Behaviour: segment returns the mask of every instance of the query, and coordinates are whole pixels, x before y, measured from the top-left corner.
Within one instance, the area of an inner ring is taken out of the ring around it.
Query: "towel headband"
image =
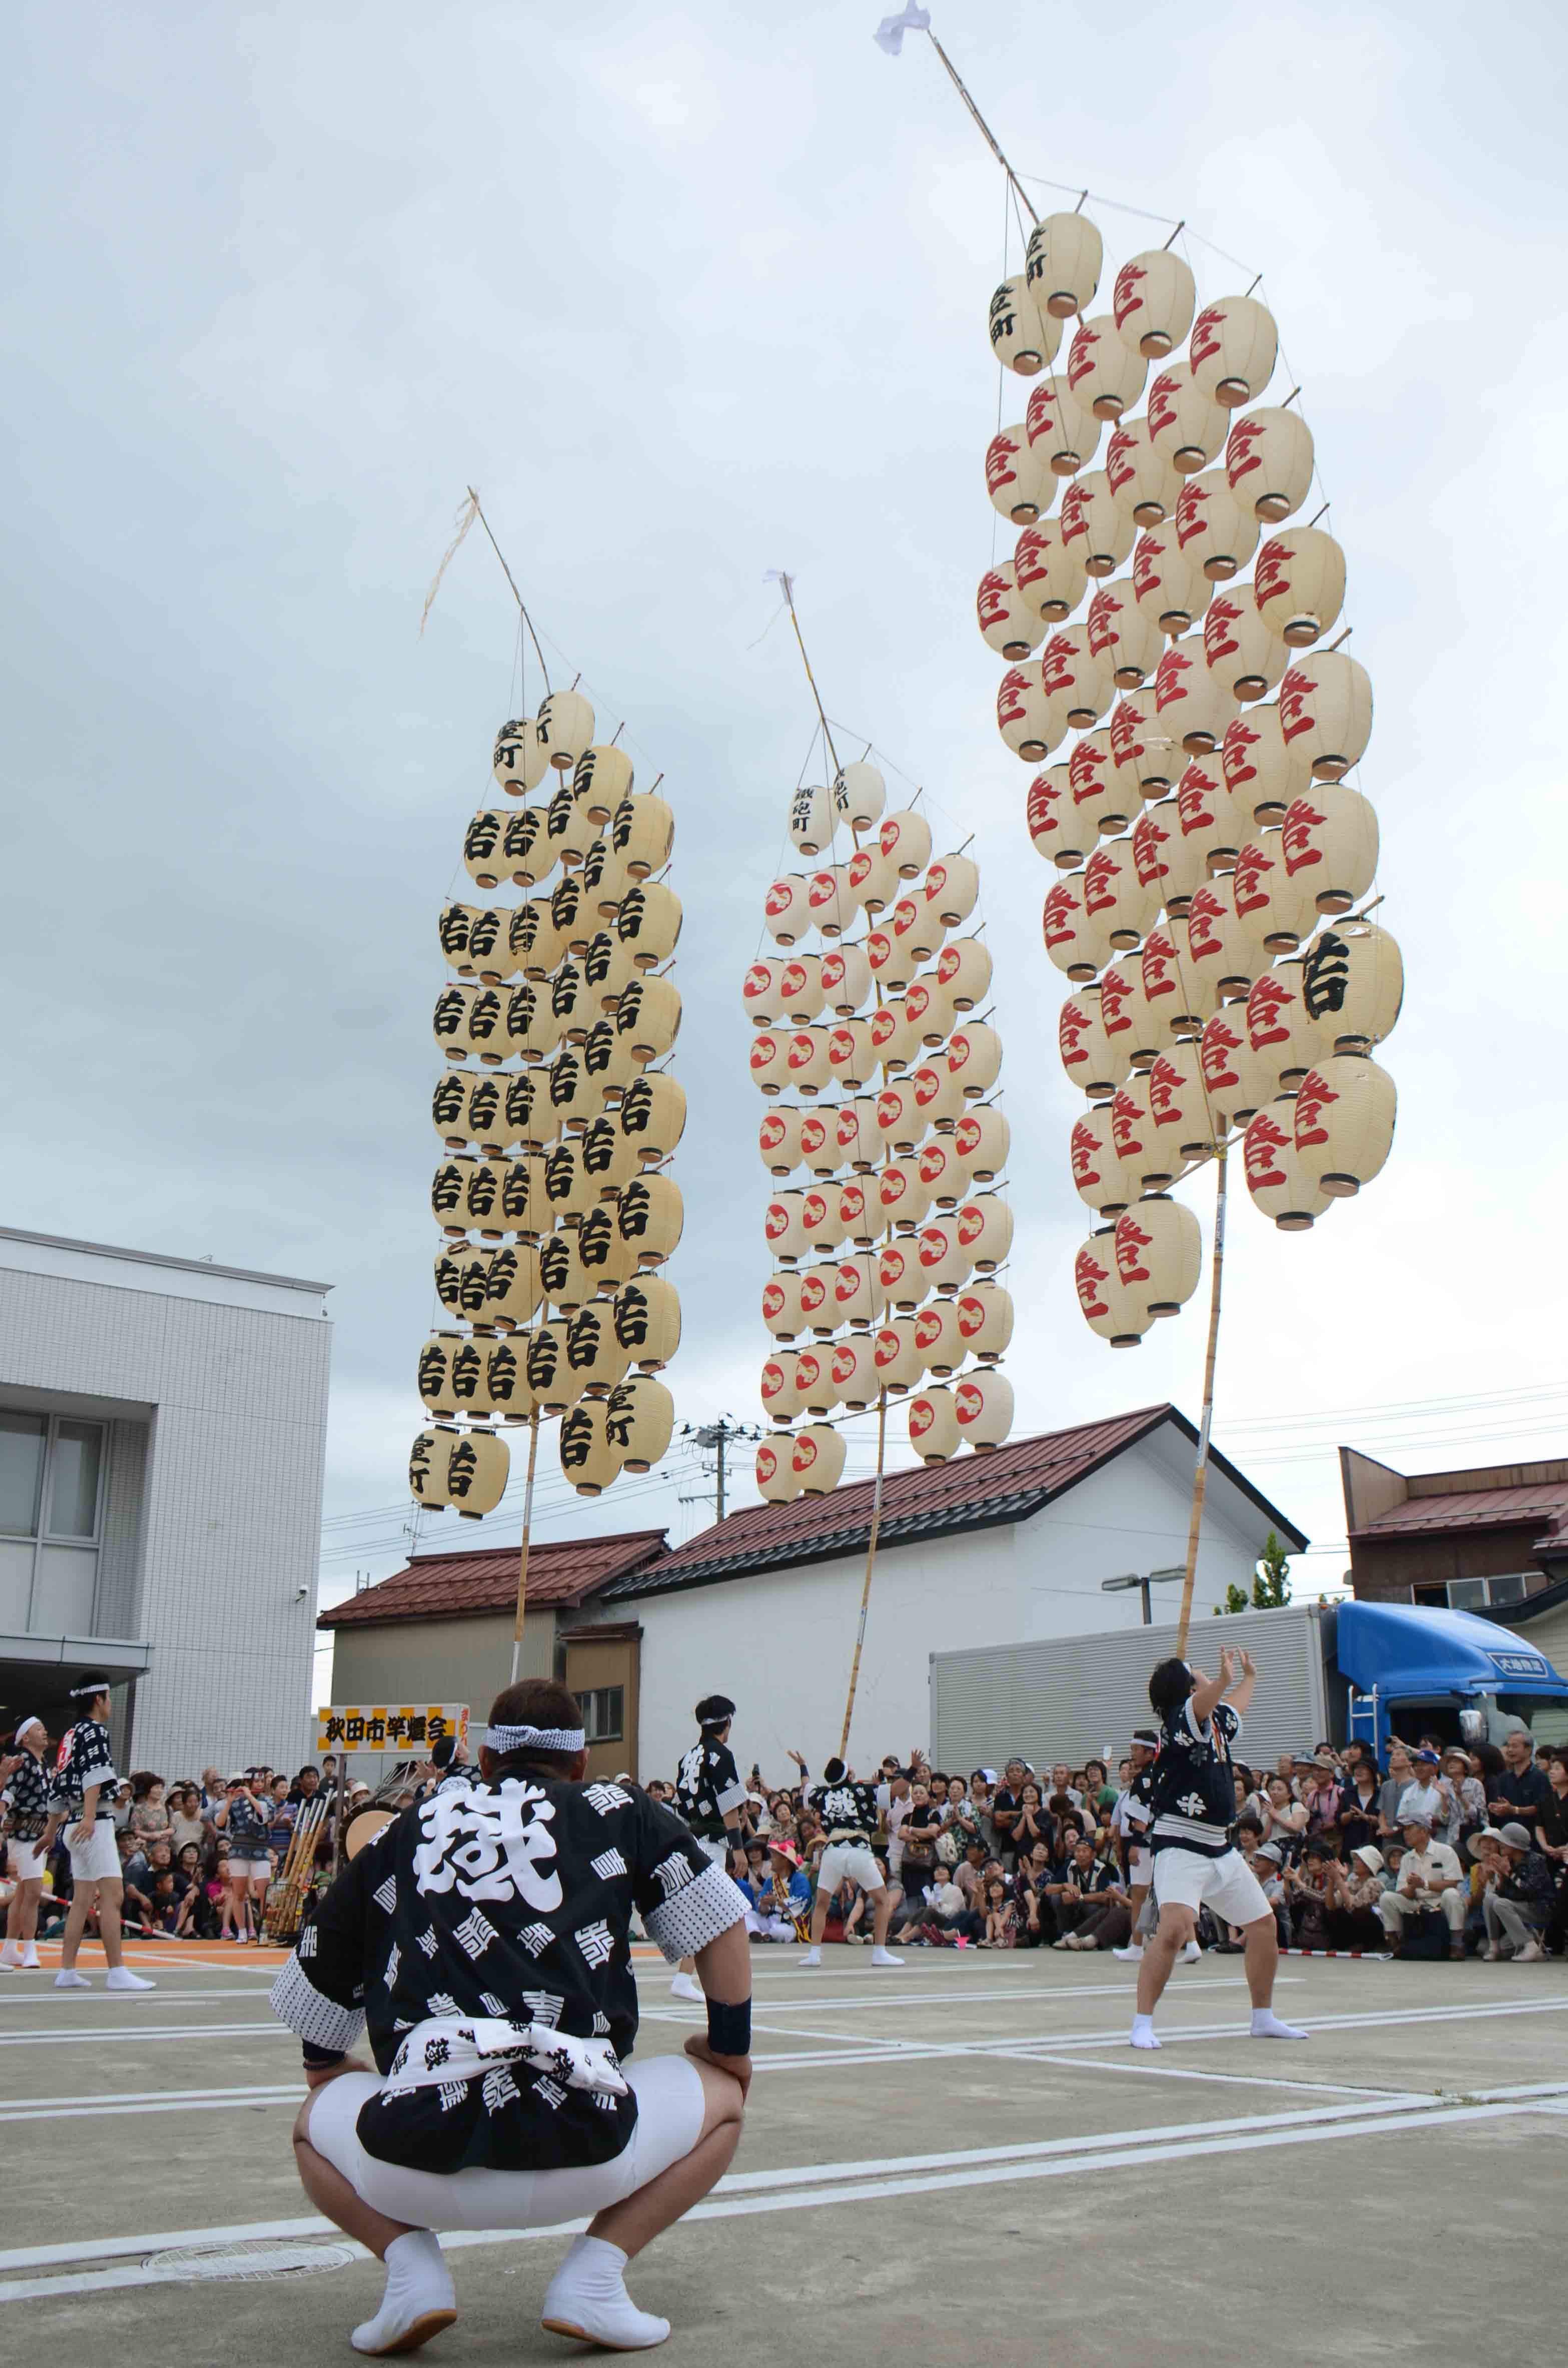
[[[574,1755],[585,1748],[586,1740],[585,1729],[543,1729],[528,1725],[492,1725],[486,1729],[485,1742],[494,1752],[504,1754],[528,1748]]]

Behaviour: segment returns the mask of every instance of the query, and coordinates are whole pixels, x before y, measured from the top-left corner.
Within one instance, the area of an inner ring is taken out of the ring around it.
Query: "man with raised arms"
[[[675,1808],[712,1862],[727,1870],[732,1850],[744,1840],[741,1811],[747,1795],[728,1742],[735,1706],[726,1695],[714,1693],[700,1700],[694,1710],[700,1732],[678,1763]],[[692,1960],[683,1959],[670,1985],[673,1996],[700,2004],[703,1995],[697,1982]]]
[[[821,1817],[828,1841],[819,1862],[809,1952],[799,1963],[807,1966],[821,1965],[821,1948],[832,1896],[846,1878],[855,1881],[874,1899],[872,1965],[895,1966],[903,1963],[885,1946],[895,1901],[870,1845],[881,1814],[891,1803],[890,1788],[859,1783],[842,1759],[835,1756],[824,1762],[823,1784],[807,1792],[807,1804]],[[794,1754],[804,1782],[807,1772],[804,1762]]]

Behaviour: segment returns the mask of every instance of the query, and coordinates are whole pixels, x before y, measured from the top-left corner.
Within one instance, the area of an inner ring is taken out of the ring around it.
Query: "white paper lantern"
[[[1366,1053],[1392,1033],[1402,1006],[1403,980],[1402,954],[1394,937],[1369,921],[1335,921],[1315,937],[1306,950],[1302,968],[1302,996],[1309,1013],[1334,1053]]]
[[[1037,762],[1067,736],[1067,723],[1042,685],[1038,661],[1010,668],[999,683],[996,697],[997,727],[1004,741],[1014,754],[1029,762]]]
[[[910,1396],[907,1412],[908,1443],[927,1465],[949,1461],[958,1451],[961,1443],[951,1392],[940,1386],[923,1385]]]
[[[1044,947],[1051,961],[1071,979],[1080,982],[1093,978],[1100,968],[1101,933],[1092,928],[1085,912],[1083,875],[1068,873],[1059,878],[1047,893],[1042,910],[1042,929]]]
[[[1290,803],[1281,825],[1280,839],[1285,871],[1293,886],[1311,887],[1313,912],[1297,936],[1304,940],[1320,915],[1342,916],[1368,894],[1379,865],[1379,831],[1371,803],[1342,781],[1318,781]]]
[[[790,837],[800,852],[811,857],[831,845],[836,818],[830,791],[825,785],[801,785],[790,795],[787,825]]]
[[[1293,410],[1273,406],[1249,413],[1232,425],[1225,448],[1225,469],[1233,492],[1250,505],[1258,518],[1275,523],[1290,516],[1305,499],[1311,486],[1314,463],[1313,439],[1305,421]]]
[[[915,1056],[920,1041],[919,1032],[902,996],[884,998],[869,1021],[874,1057],[885,1065],[890,1075],[899,1072]]]
[[[924,973],[913,981],[903,997],[903,1010],[917,1044],[926,1050],[942,1044],[951,1033],[958,1016],[952,1000],[934,973]]]
[[[1145,359],[1161,359],[1186,339],[1192,326],[1196,302],[1196,284],[1190,268],[1178,256],[1165,249],[1140,252],[1120,268],[1114,284],[1112,313],[1116,331],[1125,343]]]
[[[1244,997],[1267,959],[1236,916],[1230,877],[1206,882],[1194,893],[1185,925],[1187,943],[1183,970],[1200,1018],[1206,1019],[1221,1002]]]
[[[888,1161],[876,1178],[876,1193],[882,1228],[905,1233],[915,1233],[928,1212],[932,1199],[922,1178],[915,1155],[911,1152]]]
[[[1111,498],[1108,478],[1103,471],[1092,471],[1077,479],[1063,496],[1059,525],[1062,548],[1082,559],[1088,575],[1098,578],[1111,575],[1131,553],[1136,538],[1136,524]]]
[[[1159,901],[1173,919],[1185,916],[1192,894],[1207,876],[1202,851],[1184,836],[1176,799],[1167,798],[1144,810],[1131,832],[1132,860],[1142,887]]]
[[[594,741],[595,713],[587,699],[574,689],[550,693],[539,707],[535,732],[552,767],[568,772],[574,769]]]
[[[759,1152],[765,1166],[772,1175],[782,1177],[790,1173],[800,1164],[800,1128],[802,1112],[793,1108],[774,1107],[766,1111],[758,1130]]]
[[[1091,602],[1085,617],[1085,631],[1091,655],[1109,667],[1114,687],[1125,692],[1134,689],[1153,673],[1165,645],[1155,620],[1146,615],[1134,599],[1130,583],[1122,581],[1100,588]]]
[[[912,880],[924,871],[931,854],[931,829],[924,814],[914,809],[905,809],[888,814],[880,825],[878,837],[881,854],[895,866],[899,878]]]
[[[926,1130],[926,1121],[917,1109],[912,1081],[907,1077],[897,1077],[887,1082],[876,1098],[877,1124],[885,1148],[890,1144],[895,1153],[912,1149]]]
[[[599,827],[578,799],[573,781],[562,780],[549,804],[546,821],[546,837],[555,859],[567,870],[582,866],[588,849],[599,836]]]
[[[1096,1100],[1108,1098],[1127,1073],[1128,1063],[1115,1056],[1102,1021],[1099,986],[1089,985],[1070,995],[1062,1005],[1058,1019],[1058,1041],[1062,1064],[1070,1082]]]
[[[922,1133],[931,1127],[949,1129],[965,1104],[960,1077],[949,1069],[946,1061],[939,1056],[935,1060],[925,1061],[911,1070],[907,1082],[913,1096],[915,1114]]]
[[[767,1027],[777,1024],[782,1015],[781,980],[784,963],[778,960],[760,960],[751,964],[744,976],[742,989],[743,1008],[754,1026]]]
[[[1150,384],[1145,416],[1150,445],[1182,476],[1193,475],[1214,461],[1225,445],[1229,415],[1206,390],[1195,384],[1187,365],[1170,364]]]
[[[1097,227],[1085,214],[1055,213],[1039,221],[1028,237],[1025,275],[1027,290],[1040,310],[1060,320],[1085,311],[1097,289],[1103,259],[1103,243]]]
[[[764,902],[764,923],[768,933],[778,943],[787,947],[793,945],[811,925],[812,918],[807,903],[808,882],[802,874],[787,874],[775,879],[767,890]]]
[[[790,1082],[788,1065],[788,1033],[769,1027],[757,1031],[753,1037],[749,1050],[748,1065],[752,1080],[766,1096],[771,1098],[777,1095]]]
[[[934,1134],[922,1144],[915,1156],[920,1178],[929,1197],[929,1204],[943,1209],[954,1206],[968,1190],[971,1180],[968,1167],[957,1149],[957,1127],[951,1134]]]
[[[1113,1244],[1119,1280],[1134,1303],[1155,1318],[1176,1315],[1196,1290],[1201,1269],[1201,1236],[1198,1220],[1189,1209],[1165,1195],[1144,1196],[1118,1219]]]
[[[1127,1176],[1134,1179],[1139,1192],[1164,1190],[1186,1165],[1176,1145],[1159,1141],[1152,1112],[1150,1075],[1134,1073],[1118,1089],[1109,1105],[1112,1144]]]
[[[1023,422],[1000,430],[991,440],[985,453],[985,477],[988,495],[998,514],[1014,524],[1031,525],[1049,510],[1056,495],[1049,452],[1033,450]]]
[[[1025,657],[1040,643],[1045,631],[1044,620],[1018,591],[1011,561],[987,571],[979,583],[976,603],[977,619],[983,640],[991,649],[1015,662]]]
[[[845,1440],[838,1431],[824,1425],[812,1424],[796,1432],[791,1453],[791,1470],[807,1497],[831,1494],[841,1479],[846,1455]]]
[[[792,1438],[788,1429],[771,1434],[759,1444],[755,1463],[755,1477],[759,1496],[771,1504],[791,1501],[801,1494],[802,1483],[793,1471],[791,1464]]]
[[[1101,422],[1072,395],[1063,375],[1052,374],[1038,381],[1030,395],[1022,431],[1034,461],[1052,479],[1073,477],[1093,459],[1101,435]],[[1055,486],[1040,503],[1040,517],[1049,512]]]
[[[848,1017],[860,1009],[871,993],[870,973],[863,945],[838,945],[822,956],[820,975],[827,1006],[838,1016]]]
[[[479,885],[486,889],[494,888],[506,874],[499,856],[506,815],[501,810],[483,808],[474,814],[465,833],[463,849],[465,868]]]
[[[1061,623],[1083,602],[1089,580],[1081,554],[1062,545],[1059,521],[1049,521],[1040,526],[1028,528],[1018,539],[1013,564],[1017,586],[1021,598],[1050,623]]]
[[[495,780],[506,793],[518,798],[541,786],[550,769],[550,750],[540,737],[533,719],[516,719],[504,723],[497,734],[492,762]]]
[[[777,1423],[788,1423],[802,1411],[803,1402],[795,1384],[795,1357],[787,1350],[765,1360],[760,1376],[759,1395],[765,1417]]]
[[[872,841],[859,847],[848,863],[846,878],[848,892],[854,903],[869,915],[878,914],[897,896],[898,871],[891,856],[884,852],[879,841]]]
[[[812,1186],[803,1195],[802,1214],[809,1247],[815,1255],[822,1257],[836,1252],[847,1235],[841,1212],[842,1200],[841,1189],[824,1180]]]
[[[983,1364],[993,1364],[1006,1351],[1014,1332],[1015,1313],[1012,1296],[1005,1287],[990,1279],[963,1286],[953,1302],[960,1339],[968,1352],[977,1357]]]
[[[1304,1160],[1295,1150],[1293,1104],[1290,1098],[1282,1098],[1258,1109],[1247,1127],[1244,1142],[1244,1170],[1248,1189],[1256,1205],[1283,1231],[1306,1231],[1332,1204],[1332,1197],[1309,1176]]]
[[[956,1211],[929,1221],[916,1237],[915,1258],[926,1289],[949,1294],[968,1279],[972,1268],[972,1256],[963,1241]]]
[[[863,759],[843,766],[834,783],[835,808],[856,832],[865,831],[880,820],[885,806],[885,782],[878,768]]]
[[[1197,631],[1170,644],[1160,663],[1153,679],[1156,723],[1189,754],[1203,754],[1216,747],[1236,712],[1236,702],[1223,682],[1208,667],[1203,633]]]
[[[881,1211],[876,1192],[869,1178],[853,1175],[847,1182],[824,1188],[835,1192],[840,1237],[860,1247],[867,1247],[877,1239],[881,1230]]]
[[[1306,1073],[1325,1052],[1323,1030],[1312,1018],[1304,1002],[1302,965],[1299,960],[1284,962],[1262,973],[1250,988],[1244,1011],[1251,1051],[1277,1080],[1279,1092],[1294,1091]]]
[[[849,886],[849,864],[819,868],[807,876],[806,915],[807,924],[815,926],[825,939],[835,940],[859,917],[859,910]]]
[[[1010,1207],[995,1194],[982,1194],[964,1201],[958,1209],[956,1220],[960,1244],[971,1258],[975,1271],[988,1275],[1006,1261],[1010,1250],[1013,1237],[1013,1220]]]
[[[1028,290],[1024,274],[1004,280],[994,292],[989,304],[989,337],[996,359],[1019,376],[1031,377],[1055,359],[1063,333],[1061,322],[1039,309]]]
[[[1132,557],[1131,582],[1137,604],[1165,635],[1174,638],[1185,633],[1196,620],[1200,620],[1211,596],[1211,587],[1197,561],[1182,556],[1173,520],[1141,533]]]
[[[1130,817],[1136,814],[1140,802],[1154,802],[1165,795],[1183,768],[1184,760],[1178,739],[1155,718],[1155,693],[1152,683],[1142,689],[1121,697],[1113,709],[1107,727],[1116,770],[1119,805]]]
[[[832,1115],[835,1144],[841,1164],[848,1164],[856,1173],[865,1173],[873,1168],[885,1147],[878,1123],[878,1098],[867,1095],[841,1104]]]
[[[1222,587],[1210,601],[1203,619],[1203,639],[1206,663],[1236,700],[1250,701],[1262,698],[1280,682],[1291,659],[1289,647],[1257,614],[1250,583]]]
[[[990,1182],[1006,1167],[1010,1146],[1010,1123],[997,1106],[983,1105],[968,1107],[957,1120],[951,1139],[967,1184]]]
[[[949,1073],[958,1080],[965,1101],[982,1100],[994,1087],[1002,1063],[1002,1044],[998,1032],[984,1022],[970,1021],[953,1031],[947,1057]]]
[[[988,949],[975,938],[952,939],[943,950],[937,965],[937,985],[949,1000],[956,1013],[965,1012],[983,1000],[989,992],[992,977],[992,959]]]
[[[901,1394],[918,1385],[924,1371],[911,1315],[897,1316],[877,1329],[873,1337],[873,1351],[879,1388]]]
[[[1306,757],[1298,756],[1284,739],[1280,713],[1276,704],[1253,707],[1232,719],[1221,743],[1221,759],[1226,783],[1239,808],[1260,825],[1278,824],[1293,797],[1307,787],[1310,777]]]
[[[1081,1200],[1104,1216],[1113,1217],[1139,1194],[1140,1186],[1117,1152],[1112,1134],[1110,1104],[1107,1103],[1078,1118],[1071,1130],[1070,1160],[1073,1181]]]
[[[942,856],[929,865],[923,893],[935,910],[945,929],[960,926],[972,914],[979,892],[979,870],[972,859],[960,853]]]
[[[1117,1262],[1114,1228],[1096,1231],[1079,1248],[1074,1258],[1074,1283],[1081,1309],[1091,1328],[1115,1347],[1135,1347],[1154,1320],[1151,1309],[1121,1281]]]
[[[828,1042],[829,1031],[821,1026],[791,1030],[787,1040],[786,1066],[789,1082],[793,1088],[809,1099],[827,1087],[832,1078]]]
[[[1083,877],[1083,905],[1085,928],[1092,947],[1104,950],[1104,961],[1115,951],[1125,951],[1141,943],[1160,911],[1157,886],[1153,890],[1140,881],[1130,837],[1103,841],[1087,860]]]
[[[1058,823],[1056,858],[1061,868],[1074,868],[1085,860],[1102,836],[1119,836],[1139,810],[1141,803],[1135,768],[1119,768],[1108,727],[1085,734],[1075,745],[1065,768],[1069,800],[1068,808],[1061,813]],[[1052,781],[1060,778],[1058,768],[1052,768]]]
[[[1183,1039],[1195,1038],[1200,1031],[1200,1019],[1192,1010],[1193,994],[1185,975],[1184,950],[1177,944],[1175,922],[1152,929],[1135,959],[1142,1001],[1150,1015],[1149,1037],[1156,1053]],[[1132,1067],[1148,1065],[1137,1058],[1138,1046],[1135,1042]]]
[[[835,1328],[832,1319],[831,1280],[835,1269],[832,1264],[810,1266],[800,1272],[800,1301],[801,1327],[810,1329],[815,1338],[829,1337]]]
[[[889,1309],[914,1310],[926,1296],[932,1287],[919,1268],[916,1241],[893,1240],[878,1252],[874,1297],[882,1315]]]
[[[1372,696],[1369,677],[1358,661],[1343,653],[1326,652],[1296,660],[1281,680],[1278,701],[1282,737],[1295,757],[1306,761],[1314,779],[1337,781],[1359,760],[1369,741],[1372,720]]]
[[[1199,1058],[1211,1112],[1224,1131],[1245,1124],[1262,1104],[1272,1099],[1278,1088],[1277,1068],[1267,1057],[1253,1053],[1247,1035],[1244,1007],[1228,1006],[1211,1015],[1205,1026],[1199,1046]]]
[[[1147,417],[1119,424],[1107,441],[1105,472],[1110,497],[1119,512],[1140,529],[1157,525],[1173,514],[1184,480],[1168,454],[1152,441]]]
[[[870,1253],[861,1253],[851,1258],[839,1260],[835,1266],[830,1289],[830,1307],[836,1326],[846,1324],[861,1330],[870,1322],[875,1312],[873,1290],[876,1264]],[[846,1403],[855,1403],[846,1392]]]
[[[1259,528],[1251,509],[1233,493],[1223,467],[1197,473],[1187,479],[1176,507],[1175,518],[1178,545],[1186,555],[1198,560],[1206,576],[1220,583],[1233,578],[1250,562],[1258,544]]]
[[[1312,528],[1290,528],[1261,546],[1254,570],[1254,598],[1259,613],[1273,631],[1293,647],[1308,646],[1334,626],[1343,608],[1346,571],[1343,549],[1331,535]]]
[[[1141,399],[1147,375],[1147,359],[1121,338],[1114,314],[1108,313],[1082,320],[1069,348],[1065,376],[1072,397],[1100,419],[1117,421]]]
[[[1237,409],[1261,395],[1272,375],[1278,355],[1278,327],[1270,312],[1260,302],[1247,296],[1233,296],[1206,305],[1194,321],[1188,349],[1193,381],[1228,409]]]
[[[1154,1140],[1161,1148],[1161,1157],[1172,1178],[1180,1175],[1188,1165],[1207,1158],[1216,1150],[1216,1126],[1209,1109],[1199,1046],[1188,1041],[1176,1043],[1157,1055],[1148,1074],[1148,1099]]]
[[[1251,939],[1269,957],[1292,951],[1315,925],[1316,916],[1310,881],[1303,878],[1292,881],[1286,868],[1280,835],[1278,831],[1259,831],[1242,844],[1231,884],[1236,916]]]
[[[1006,1376],[993,1368],[966,1375],[954,1385],[953,1404],[960,1439],[974,1453],[992,1453],[1006,1442],[1013,1423],[1015,1406],[1013,1387]]]
[[[1294,1148],[1308,1179],[1331,1197],[1351,1197],[1381,1172],[1392,1148],[1397,1109],[1396,1089],[1390,1075],[1366,1056],[1339,1056],[1319,1060],[1301,1079],[1294,1105]]]
[[[786,1019],[792,1026],[803,1026],[822,1013],[825,1000],[821,973],[821,957],[811,954],[794,954],[778,966],[778,997]]]

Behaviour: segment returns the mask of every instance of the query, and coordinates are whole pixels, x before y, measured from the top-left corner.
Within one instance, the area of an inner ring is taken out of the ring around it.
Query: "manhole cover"
[[[356,2257],[352,2248],[340,2244],[262,2238],[225,2243],[199,2244],[167,2248],[143,2259],[143,2269],[193,2280],[251,2281],[335,2270],[350,2264]]]

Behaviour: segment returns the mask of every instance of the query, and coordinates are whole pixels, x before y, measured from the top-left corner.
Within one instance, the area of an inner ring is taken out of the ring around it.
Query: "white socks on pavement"
[[[1130,2042],[1134,2048],[1144,2050],[1157,2050],[1161,2044],[1154,2032],[1151,2016],[1135,2013]]]
[[[822,1961],[820,1947],[813,1944],[798,1962],[801,1966],[820,1966]]]
[[[1113,1949],[1111,1952],[1114,1958],[1123,1962],[1142,1963],[1143,1952],[1142,1944],[1137,1941]]]
[[[678,1998],[702,2004],[705,1995],[694,1976],[682,1971],[677,1971],[671,1983],[671,1995]]]
[[[56,1974],[53,1986],[60,1989],[87,1989],[91,1987],[89,1980],[73,1968],[62,1969]]]
[[[1276,2016],[1270,2008],[1254,2008],[1251,2021],[1251,2037],[1281,2040],[1303,2040],[1310,2035],[1304,2029],[1288,2024]]]
[[[110,1991],[142,1991],[153,1989],[157,1984],[147,1978],[139,1976],[122,1964],[110,1969],[106,1979],[106,1988]]]
[[[415,2229],[392,2241],[383,2259],[387,2275],[382,2302],[375,2317],[351,2330],[350,2341],[358,2352],[378,2356],[411,2351],[454,2321],[457,2316],[454,2287],[436,2235],[428,2231]]]
[[[665,2341],[671,2332],[668,2320],[640,2311],[629,2298],[623,2280],[629,2256],[608,2240],[579,2235],[550,2283],[541,2311],[541,2325],[548,2330],[619,2350],[650,2349]]]
[[[904,1960],[891,1952],[885,1945],[879,1944],[873,1947],[870,1962],[873,1966],[901,1966]]]
[[[1176,1961],[1177,1963],[1195,1964],[1200,1961],[1202,1952],[1195,1938],[1186,1943]]]

